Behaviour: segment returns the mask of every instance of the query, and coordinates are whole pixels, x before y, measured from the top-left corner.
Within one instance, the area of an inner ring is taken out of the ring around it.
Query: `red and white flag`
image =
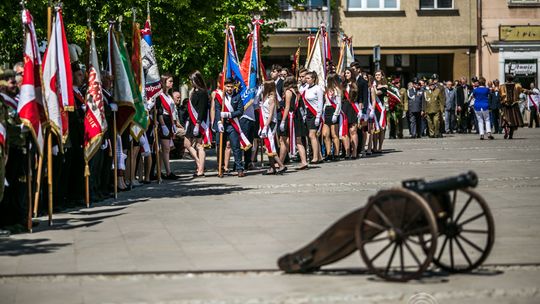
[[[90,54],[88,72],[88,88],[86,96],[86,111],[84,119],[84,156],[86,161],[89,161],[98,150],[101,145],[104,133],[107,129],[107,123],[104,110],[104,101],[102,91],[101,79],[97,54],[94,36],[94,32],[91,33]]]
[[[74,111],[74,99],[72,87],[72,75],[67,44],[62,18],[61,9],[56,7],[56,15],[52,30],[48,48],[44,56],[43,73],[43,77],[45,96],[45,107],[52,130],[56,134],[64,141],[67,139],[68,131],[68,120],[66,111]]]
[[[42,100],[40,75],[39,72],[41,63],[33,20],[29,11],[25,9],[22,13],[22,21],[25,28],[24,72],[17,112],[22,122],[30,131],[37,146],[38,154],[42,154],[43,141],[42,124],[45,120],[43,105]]]

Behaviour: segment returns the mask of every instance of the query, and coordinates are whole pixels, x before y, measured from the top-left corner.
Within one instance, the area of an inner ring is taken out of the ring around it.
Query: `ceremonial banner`
[[[133,53],[131,58],[131,62],[133,70],[133,75],[136,88],[137,97],[134,102],[136,112],[133,118],[133,123],[130,131],[133,138],[134,138],[138,141],[142,135],[146,132],[149,123],[148,114],[143,97],[144,95],[144,91],[143,84],[144,84],[141,59],[141,37],[138,23],[133,23],[133,36],[132,49]]]
[[[43,73],[43,83],[45,95],[45,105],[48,121],[52,131],[54,133],[62,139],[61,142],[65,142],[68,135],[68,119],[65,110],[74,109],[74,99],[72,87],[72,78],[71,69],[63,25],[61,12],[61,8],[56,8],[56,17],[52,29],[49,44],[44,56]]]
[[[86,96],[86,111],[84,119],[84,156],[86,161],[89,161],[98,150],[101,145],[104,132],[107,130],[107,123],[104,111],[104,101],[102,93],[102,86],[98,60],[94,37],[94,32],[92,32],[91,37],[89,61],[88,74],[88,88]]]
[[[317,34],[313,43],[312,50],[308,57],[308,61],[306,67],[309,71],[313,71],[317,73],[318,80],[318,84],[324,87],[325,85],[325,80],[326,76],[325,69],[325,57],[323,53],[321,34],[321,30]]]
[[[115,31],[112,24],[109,29],[109,37],[110,41],[109,46],[112,73],[114,81],[114,88],[113,93],[114,99],[118,106],[117,121],[116,127],[119,134],[122,134],[127,127],[132,121],[136,111],[135,104],[140,99],[140,95],[137,91],[128,55],[122,34]]]
[[[142,37],[141,42],[141,56],[146,99],[151,100],[156,98],[162,90],[158,66],[157,63],[154,52],[152,41],[150,25],[150,20],[148,19],[146,20],[144,29],[141,30]]]
[[[22,20],[25,30],[24,71],[17,111],[22,123],[29,129],[37,148],[38,153],[42,156],[43,148],[43,142],[42,123],[45,122],[45,118],[42,100],[42,96],[40,74],[41,59],[39,54],[37,41],[32,17],[29,11],[25,9],[22,13]]]
[[[251,105],[256,95],[258,82],[259,83],[266,78],[261,73],[262,62],[260,56],[260,50],[259,46],[260,36],[260,27],[265,21],[258,19],[254,19],[251,23],[255,26],[251,35],[250,35],[248,47],[244,56],[241,67],[241,74],[243,78],[247,83],[247,88],[243,91],[241,96],[245,109]]]
[[[337,73],[339,74],[344,73],[345,69],[350,66],[351,63],[354,62],[354,53],[352,43],[352,38],[345,35],[341,35],[341,41],[340,54],[337,67]]]

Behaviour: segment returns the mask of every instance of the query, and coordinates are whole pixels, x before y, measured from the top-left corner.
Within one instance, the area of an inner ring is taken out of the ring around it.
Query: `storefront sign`
[[[505,66],[505,70],[506,74],[521,75],[531,75],[536,73],[537,69],[537,67],[535,63],[506,63]]]
[[[502,41],[540,41],[540,25],[529,25],[517,26],[501,25],[499,28],[499,39]]]

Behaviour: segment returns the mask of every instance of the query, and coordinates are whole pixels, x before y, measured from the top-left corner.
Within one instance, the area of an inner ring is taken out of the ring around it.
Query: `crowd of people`
[[[90,199],[94,202],[111,197],[116,183],[118,191],[127,191],[133,187],[162,179],[173,180],[178,178],[171,167],[171,157],[192,159],[194,163],[193,178],[203,178],[208,170],[206,156],[208,150],[215,149],[218,156],[218,173],[244,178],[247,171],[262,170],[264,175],[280,175],[287,171],[290,162],[298,162],[294,170],[305,170],[318,163],[351,160],[382,153],[388,128],[388,139],[405,138],[404,129],[408,129],[411,138],[440,137],[444,134],[477,132],[481,139],[494,139],[496,134],[504,133],[504,139],[512,139],[517,128],[523,126],[524,108],[530,111],[529,127],[538,126],[538,104],[527,96],[540,94],[533,84],[525,90],[509,76],[504,83],[474,77],[469,84],[464,77],[457,81],[440,81],[437,75],[424,79],[414,79],[405,85],[402,79],[387,76],[381,69],[370,75],[355,61],[339,75],[331,65],[326,76],[301,68],[293,74],[289,69],[275,65],[271,67],[268,80],[262,81],[253,100],[244,105],[234,80],[220,75],[213,91],[197,70],[189,76],[191,88],[187,97],[174,90],[174,80],[171,74],[162,74],[162,93],[153,101],[145,104],[151,120],[147,132],[136,141],[127,129],[115,139],[111,127],[104,136],[103,145],[90,162]],[[1,71],[0,96],[0,121],[6,128],[6,145],[0,147],[2,159],[0,178],[5,183],[0,209],[0,227],[25,223],[28,209],[27,177],[36,175],[36,160],[27,157],[33,148],[16,112],[23,70],[20,63],[14,69]],[[70,136],[65,144],[54,143],[53,162],[55,208],[84,206],[83,120],[86,85],[84,67],[77,61],[72,65],[76,110],[69,113]],[[102,88],[108,125],[114,126],[113,117],[118,108],[113,98],[111,76],[103,71]],[[269,164],[266,168],[256,168],[260,148],[266,152]],[[40,213],[46,210],[47,187],[33,190],[40,193]],[[118,176],[115,184],[113,172],[114,156],[118,165]]]

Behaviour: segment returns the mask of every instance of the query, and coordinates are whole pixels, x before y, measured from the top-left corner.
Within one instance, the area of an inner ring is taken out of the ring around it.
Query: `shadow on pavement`
[[[57,250],[63,247],[71,245],[71,243],[45,243],[50,240],[44,238],[38,239],[15,239],[8,238],[4,239],[0,239],[0,256],[15,256],[33,254],[38,254],[49,253]]]

